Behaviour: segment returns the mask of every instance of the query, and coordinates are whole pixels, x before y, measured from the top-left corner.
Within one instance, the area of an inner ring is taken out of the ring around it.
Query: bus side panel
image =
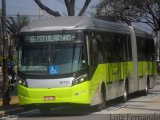
[[[120,66],[120,69],[117,69],[116,63],[109,63],[105,64],[106,66],[106,67],[102,64],[98,65],[97,69],[96,69],[91,81],[92,94],[91,92],[92,101],[91,104],[94,105],[99,104],[100,102],[99,94],[100,92],[100,88],[102,81],[106,81],[106,99],[109,100],[116,98],[120,96],[123,96],[124,90],[124,79],[128,79],[129,81],[129,91],[131,92],[135,91],[134,87],[135,88],[133,76],[133,62],[131,61],[127,62],[121,62]],[[111,68],[114,66],[116,68]]]
[[[155,86],[156,72],[156,62],[154,62],[150,61],[149,64],[150,69],[149,70],[149,76],[150,84],[149,88],[153,88]]]
[[[101,103],[100,96],[100,88],[102,81],[106,82],[107,81],[106,76],[107,76],[106,65],[104,64],[101,64],[97,65],[97,67],[91,79],[91,105],[96,105]]]
[[[146,76],[150,75],[149,74],[148,61],[144,61],[143,64],[143,74]]]
[[[71,87],[71,101],[69,102],[74,103],[75,103],[78,104],[76,103],[81,104],[90,104],[91,100],[91,96],[89,95],[91,95],[90,86],[91,81],[87,81],[83,83],[81,83],[79,84]]]
[[[143,76],[143,62],[142,61],[138,61],[138,78],[142,78]]]
[[[129,93],[131,93],[135,91],[136,89],[135,88],[136,86],[134,76],[134,65],[133,61],[128,61],[128,65],[127,63],[128,67],[127,73],[127,77],[129,84]]]

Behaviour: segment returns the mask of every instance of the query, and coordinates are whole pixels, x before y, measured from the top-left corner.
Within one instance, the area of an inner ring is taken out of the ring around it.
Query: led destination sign
[[[43,42],[50,42],[65,41],[72,41],[76,39],[76,34],[61,34],[63,35],[59,34],[54,34],[52,35],[35,35],[25,36],[24,42],[26,43],[30,43]]]

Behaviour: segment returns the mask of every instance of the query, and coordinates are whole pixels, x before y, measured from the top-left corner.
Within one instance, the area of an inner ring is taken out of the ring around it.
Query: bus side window
[[[118,58],[117,53],[117,44],[118,46],[116,39],[114,35],[114,39],[112,41],[112,52],[111,50],[112,54],[112,62],[116,62]]]
[[[97,53],[98,51],[98,55],[97,58],[98,56],[98,61],[99,63],[103,63],[104,61],[104,40],[103,33],[99,34],[96,35],[97,45],[97,51],[98,49]]]
[[[124,62],[129,60],[129,51],[130,53],[128,46],[127,47],[127,42],[128,36],[127,35],[123,35],[122,37],[121,35],[120,46],[122,46],[118,49],[120,49],[121,58],[120,62]]]
[[[117,56],[116,62],[121,62],[125,59],[123,59],[123,53],[124,55],[123,50],[123,37],[121,36],[115,36],[117,37],[116,40]]]
[[[92,38],[91,41],[90,45],[91,47],[90,46],[91,51],[90,49],[91,53],[91,64],[95,64],[98,63],[98,60],[96,56],[97,56],[97,42],[95,38]]]
[[[128,47],[127,51],[128,49],[127,53],[128,57],[127,60],[130,61],[132,60],[132,55],[131,42],[131,36],[128,36],[127,39],[127,49]]]
[[[103,42],[101,34],[96,33],[98,34],[95,33],[91,38],[90,44],[91,48],[90,46],[91,51],[90,49],[91,53],[91,63],[94,64],[102,63],[104,59],[103,52],[104,54],[103,50],[104,46],[103,48]]]
[[[149,59],[150,61],[154,61],[155,59],[155,48],[154,43],[150,38],[149,43],[149,48],[148,46],[149,50]]]
[[[113,56],[112,51],[113,53],[112,47],[113,35],[109,34],[108,33],[105,37],[105,48],[104,46],[105,50],[105,54],[106,62],[112,62],[112,56],[113,58],[112,54]]]
[[[147,51],[143,48],[145,48],[144,44],[145,46],[144,42],[146,42],[143,40],[146,40],[140,37],[137,37],[137,49],[138,53],[137,51],[138,55],[138,60],[140,61],[144,61],[145,59],[144,52]]]

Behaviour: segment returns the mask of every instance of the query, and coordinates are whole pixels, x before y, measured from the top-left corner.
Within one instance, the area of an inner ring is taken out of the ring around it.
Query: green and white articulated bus
[[[88,105],[92,106],[97,105],[105,109],[106,101],[123,96],[124,101],[127,101],[128,94],[140,91],[145,95],[148,93],[149,88],[153,88],[155,83],[155,75],[156,69],[154,55],[155,57],[155,48],[154,41],[150,35],[141,30],[125,24],[100,20],[95,18],[83,17],[58,17],[54,18],[39,20],[33,22],[21,29],[20,40],[18,48],[18,74],[19,80],[18,89],[18,93],[20,105],[25,106],[36,105],[42,110],[46,110],[44,106],[49,106],[72,105]]]

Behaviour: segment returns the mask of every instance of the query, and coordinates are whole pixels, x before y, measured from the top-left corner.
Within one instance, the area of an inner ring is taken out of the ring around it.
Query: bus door
[[[122,35],[120,44],[121,48],[121,73],[120,78],[121,80],[125,80],[128,76],[127,75],[129,74],[128,65],[128,61],[127,63],[129,56],[129,52],[128,41],[129,37],[127,36],[123,36]]]
[[[120,51],[121,48],[120,43],[120,39],[114,37],[114,39],[112,41],[112,61],[111,66],[109,66],[111,70],[112,73],[111,74],[112,80],[113,82],[119,80],[120,80],[121,72],[121,67],[120,63],[121,59],[120,61],[121,57],[120,53],[121,49]]]
[[[149,50],[149,58],[147,59],[149,59],[148,63],[148,67],[149,71],[148,69],[149,73],[148,73],[150,76],[150,84],[149,88],[153,88],[155,84],[155,79],[156,67],[155,58],[155,54],[154,41],[150,40],[149,41],[149,48],[148,46]]]
[[[143,77],[143,67],[144,57],[144,53],[146,50],[144,47],[145,43],[144,45],[144,39],[139,37],[137,37],[137,49],[138,53],[137,51],[138,59],[138,78],[140,81]]]

